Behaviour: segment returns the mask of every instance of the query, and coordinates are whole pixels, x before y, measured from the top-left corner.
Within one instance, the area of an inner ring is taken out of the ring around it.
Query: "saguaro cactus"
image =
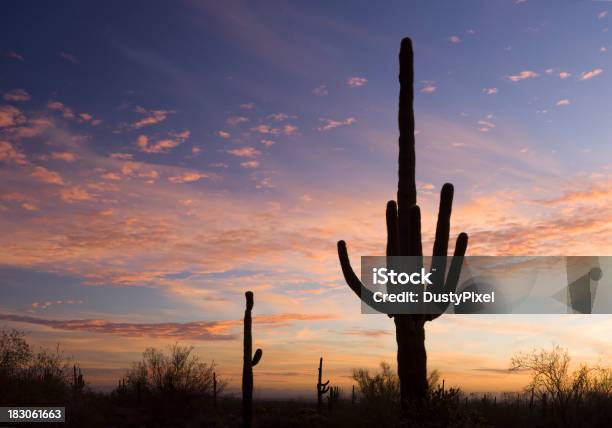
[[[398,121],[399,125],[399,163],[397,201],[388,201],[386,209],[387,239],[386,256],[422,256],[421,221],[420,209],[416,202],[414,112],[413,108],[414,92],[414,77],[412,41],[406,37],[401,43],[399,59],[400,63],[400,71],[399,76],[400,88]],[[398,373],[400,381],[401,407],[404,414],[408,411],[411,402],[419,402],[426,397],[428,388],[427,377],[424,322],[435,320],[440,314],[404,315],[390,315],[394,319],[396,330]],[[453,192],[453,186],[447,182],[442,188],[433,251],[434,258],[435,270],[435,287],[446,292],[455,291],[461,268],[462,259],[466,251],[468,240],[467,234],[461,233],[457,239],[453,258],[446,281],[445,276]],[[345,279],[350,288],[361,298],[368,301],[362,294],[362,284],[351,267],[345,241],[338,241],[338,251],[340,262]]]
[[[73,386],[73,391],[75,394],[80,393],[83,389],[85,385],[85,384],[82,373],[80,368],[77,368],[77,364],[73,365],[73,381],[72,388]]]
[[[332,386],[334,387],[329,387],[328,404],[328,410],[329,414],[331,414],[333,410],[334,406],[339,400],[340,392],[340,388],[337,386]]]
[[[213,372],[213,406],[216,413],[217,407],[217,385],[216,372]]]
[[[246,308],[244,318],[243,362],[242,391],[243,423],[245,427],[250,427],[252,422],[252,405],[253,383],[253,367],[257,365],[262,356],[262,350],[258,348],[253,356],[252,351],[252,319],[251,314],[254,304],[254,297],[251,291],[245,292],[246,302]]]
[[[317,393],[317,411],[320,413],[322,409],[322,403],[323,397],[329,390],[329,380],[322,384],[322,373],[323,359],[324,358],[320,357],[318,372]]]

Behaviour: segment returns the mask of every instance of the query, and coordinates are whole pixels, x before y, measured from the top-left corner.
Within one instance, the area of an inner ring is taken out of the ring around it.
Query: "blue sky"
[[[384,240],[384,205],[395,194],[397,121],[397,56],[401,37],[411,36],[415,45],[418,182],[426,239],[430,239],[439,188],[446,180],[456,184],[453,234],[464,230],[471,235],[468,254],[610,255],[610,219],[605,209],[612,200],[610,77],[610,2],[527,1],[387,2],[141,2],[3,2],[0,26],[0,313],[8,326],[29,330],[35,343],[50,345],[59,341],[90,370],[93,383],[114,383],[114,376],[151,343],[162,347],[176,340],[194,344],[204,358],[223,362],[220,367],[233,383],[239,375],[240,356],[238,335],[245,289],[254,289],[261,324],[256,340],[263,342],[262,391],[309,391],[311,364],[323,353],[338,381],[347,383],[351,368],[395,359],[392,326],[385,317],[360,316],[359,303],[343,283],[335,254],[335,241],[346,238],[353,256],[381,254]],[[610,350],[595,336],[610,324],[608,317],[598,317],[592,334],[579,338],[566,334],[586,322],[578,317],[445,317],[432,325],[428,334],[431,366],[468,390],[521,387],[522,377],[497,373],[518,350],[557,342],[584,359],[598,360]],[[483,358],[483,348],[495,350]]]

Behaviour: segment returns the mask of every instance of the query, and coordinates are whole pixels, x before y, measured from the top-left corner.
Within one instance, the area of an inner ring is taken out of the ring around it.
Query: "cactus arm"
[[[321,385],[324,389],[329,383],[329,380],[327,381],[326,382],[321,384]]]
[[[395,256],[399,254],[399,237],[397,211],[397,205],[395,201],[392,200],[387,202],[386,213],[387,237],[387,241],[386,256]]]
[[[328,387],[323,387],[321,390],[321,394],[327,394],[325,393],[329,392],[330,388]]]
[[[446,269],[450,228],[450,221],[454,189],[451,183],[446,183],[441,190],[439,208],[433,251],[433,256],[431,269],[432,271],[432,279],[433,285],[429,287],[431,292],[440,292],[444,287],[444,280],[446,273]]]
[[[361,282],[357,276],[354,272],[351,265],[345,241],[340,240],[337,245],[339,259],[344,277],[346,282],[356,295],[361,298],[362,290],[365,290]]]
[[[360,280],[355,273],[351,265],[345,241],[340,240],[337,245],[339,260],[345,280],[351,289],[362,301],[364,303],[373,309],[381,313],[385,313],[386,310],[385,305],[374,301],[374,295],[372,291],[362,285]]]
[[[464,256],[466,252],[468,243],[468,234],[461,232],[457,238],[453,257],[451,263],[445,285],[445,292],[455,292],[460,275]],[[426,320],[431,321],[439,317],[441,313],[437,314],[430,314]]]
[[[262,350],[258,348],[255,352],[255,353],[252,359],[251,365],[252,367],[256,366],[259,362],[262,356]]]

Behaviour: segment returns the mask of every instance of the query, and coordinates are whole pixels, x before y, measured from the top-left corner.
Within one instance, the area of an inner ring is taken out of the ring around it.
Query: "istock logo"
[[[373,284],[378,285],[385,285],[389,284],[396,285],[404,285],[408,284],[419,285],[431,285],[432,283],[429,278],[432,272],[426,272],[425,268],[421,268],[420,272],[415,272],[411,273],[401,272],[397,273],[394,269],[380,268],[373,268]]]

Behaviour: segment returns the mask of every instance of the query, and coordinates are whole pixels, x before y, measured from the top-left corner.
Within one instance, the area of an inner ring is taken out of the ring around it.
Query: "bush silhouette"
[[[61,352],[58,346],[54,352],[43,348],[35,352],[25,339],[25,334],[16,330],[9,331],[0,329],[0,405],[62,405],[68,400],[71,389],[69,360]]]
[[[217,394],[224,388],[225,382],[215,375],[215,364],[202,362],[193,352],[193,347],[174,345],[170,346],[167,352],[154,348],[149,348],[144,351],[141,361],[134,362],[131,369],[124,375],[113,395],[118,404],[132,406],[141,407],[150,411],[152,416],[162,423],[174,421],[190,417],[204,410],[201,408],[204,403],[212,407],[214,384],[216,379]]]

